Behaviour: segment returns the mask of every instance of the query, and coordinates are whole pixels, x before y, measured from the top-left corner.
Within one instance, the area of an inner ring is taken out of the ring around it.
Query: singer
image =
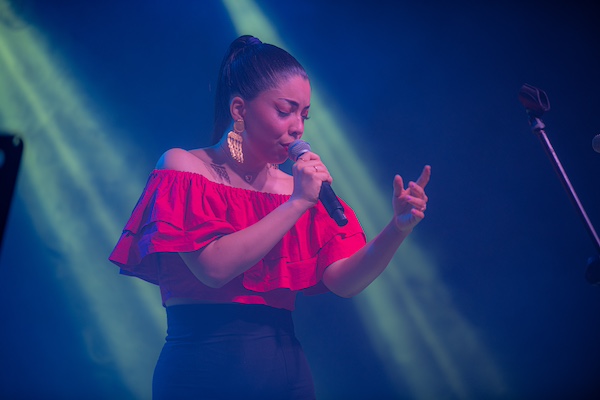
[[[426,166],[418,179],[405,185],[398,174],[393,181],[392,214],[389,224],[369,243],[352,209],[340,199],[347,221],[341,227],[329,215],[319,198],[322,184],[333,182],[327,167],[316,153],[308,150],[297,156],[290,176],[277,168],[290,156],[289,145],[303,136],[305,124],[309,117],[311,87],[306,71],[287,51],[245,34],[232,42],[221,64],[216,91],[213,146],[192,150],[170,149],[159,159],[109,259],[120,268],[121,272],[159,285],[168,323],[167,337],[154,372],[153,399],[315,399],[312,375],[301,346],[295,336],[291,313],[298,293],[315,294],[330,291],[342,297],[351,297],[361,292],[382,273],[399,246],[423,218],[428,199],[424,191],[430,177],[430,167]]]

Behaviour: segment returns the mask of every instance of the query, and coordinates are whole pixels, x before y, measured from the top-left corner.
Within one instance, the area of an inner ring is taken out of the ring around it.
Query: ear
[[[243,120],[245,115],[245,101],[241,97],[237,96],[231,100],[230,105],[230,113],[233,120],[234,121],[241,120],[239,119]]]

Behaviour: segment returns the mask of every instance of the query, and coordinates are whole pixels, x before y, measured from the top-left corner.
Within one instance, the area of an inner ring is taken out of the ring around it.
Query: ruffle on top
[[[289,199],[289,195],[272,194],[231,187],[210,181],[200,174],[169,170],[153,170],[144,190],[109,259],[121,268],[122,273],[135,276],[155,284],[169,283],[168,293],[163,293],[163,298],[183,296],[189,297],[191,273],[186,269],[186,276],[179,279],[169,276],[171,265],[177,263],[180,269],[183,262],[177,253],[194,251],[202,248],[220,237],[243,229],[255,223]],[[241,283],[245,289],[256,292],[264,292],[280,289],[296,291],[312,288],[320,282],[325,268],[335,261],[349,256],[365,244],[366,240],[364,233],[353,211],[343,203],[349,223],[341,228],[331,219],[322,205],[318,203],[302,215],[295,225],[269,253],[257,264],[242,274]],[[194,291],[215,291],[194,278]],[[203,298],[200,292],[196,297]]]

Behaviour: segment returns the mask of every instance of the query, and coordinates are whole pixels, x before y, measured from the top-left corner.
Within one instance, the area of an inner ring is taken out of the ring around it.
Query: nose
[[[299,139],[302,137],[304,130],[304,119],[302,116],[298,116],[300,117],[295,118],[293,123],[290,127],[289,134],[295,139]]]

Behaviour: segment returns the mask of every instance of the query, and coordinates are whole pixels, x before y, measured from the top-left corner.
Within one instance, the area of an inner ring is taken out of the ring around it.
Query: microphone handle
[[[334,219],[338,226],[345,226],[348,222],[348,220],[344,213],[344,209],[334,192],[329,182],[323,182],[320,191],[319,198],[325,208],[330,216],[330,217]]]

